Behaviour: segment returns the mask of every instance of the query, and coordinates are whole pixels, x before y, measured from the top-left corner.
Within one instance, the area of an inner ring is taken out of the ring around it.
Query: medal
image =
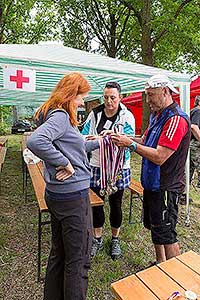
[[[105,192],[102,188],[100,191],[100,196],[105,196]]]
[[[117,186],[113,186],[112,191],[112,193],[116,193],[118,191],[118,187]]]

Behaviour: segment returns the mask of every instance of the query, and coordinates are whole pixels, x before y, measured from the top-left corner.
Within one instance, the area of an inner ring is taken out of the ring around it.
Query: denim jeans
[[[90,265],[90,251],[92,239],[91,210],[89,199],[88,190],[85,190],[76,192],[65,194],[64,200],[57,197],[57,199],[53,199],[51,194],[46,193],[46,202],[51,215],[52,245],[48,262],[46,273],[44,293],[44,300],[85,300],[88,286],[88,272]]]

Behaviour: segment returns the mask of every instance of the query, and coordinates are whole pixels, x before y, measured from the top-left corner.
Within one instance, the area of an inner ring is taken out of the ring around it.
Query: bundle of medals
[[[184,297],[179,291],[177,291],[173,292],[167,300],[183,300],[181,299],[190,300],[197,300],[198,295],[196,295],[193,291],[187,290],[186,289]]]
[[[108,135],[100,139],[100,184],[101,188],[100,193],[101,196],[110,195],[116,192],[117,192],[118,189],[116,185],[117,180],[121,178],[122,177],[122,173],[124,161],[124,148],[119,147],[114,144],[110,135]]]

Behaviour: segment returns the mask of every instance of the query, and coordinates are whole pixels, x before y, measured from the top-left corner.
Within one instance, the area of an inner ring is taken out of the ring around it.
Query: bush
[[[8,124],[4,123],[0,123],[0,135],[3,135],[10,134],[10,126]]]

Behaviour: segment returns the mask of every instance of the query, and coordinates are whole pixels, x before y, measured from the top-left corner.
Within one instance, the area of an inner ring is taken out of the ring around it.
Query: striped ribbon
[[[177,292],[173,292],[170,296],[171,297],[167,298],[167,300],[171,300],[176,299],[181,296],[180,292],[176,291]]]
[[[115,145],[112,141],[112,140],[111,136],[107,135],[100,140],[100,188],[101,186],[100,195],[102,195],[100,196],[109,195],[116,192],[117,191],[116,182],[119,178],[120,172],[122,172],[123,168],[124,160],[124,148],[119,147]]]

